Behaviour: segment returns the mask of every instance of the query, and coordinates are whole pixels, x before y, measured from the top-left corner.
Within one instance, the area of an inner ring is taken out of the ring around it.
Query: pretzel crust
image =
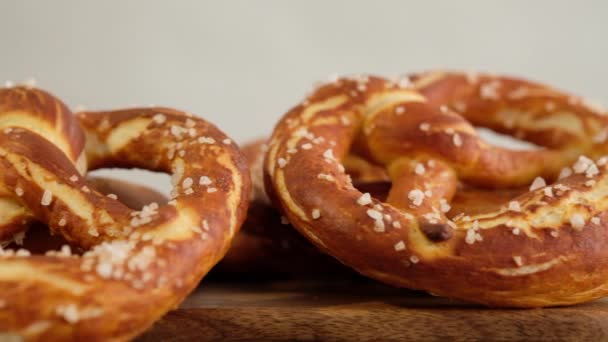
[[[13,87],[11,88],[0,88],[0,111],[2,115],[0,121],[0,130],[10,131],[14,129],[25,129],[44,136],[64,152],[82,175],[87,167],[84,152],[84,134],[77,121],[65,104],[55,97],[43,90],[25,87]],[[3,214],[0,223],[0,246],[5,245],[16,235],[22,234],[33,218],[30,212],[14,200],[15,192],[9,192],[0,185],[0,204]]]
[[[603,247],[608,237],[606,221],[608,179],[605,170],[608,159],[602,158],[595,163],[587,158],[577,158],[583,154],[596,158],[606,153],[605,129],[608,123],[604,113],[567,94],[535,83],[491,75],[468,75],[459,73],[433,72],[394,82],[376,77],[363,76],[337,80],[321,87],[283,117],[274,130],[265,162],[265,179],[268,194],[300,232],[321,249],[365,275],[396,286],[425,290],[438,295],[501,307],[536,307],[575,304],[605,296],[608,276],[608,251]],[[574,174],[520,195],[498,210],[449,220],[438,208],[441,201],[453,197],[458,178],[480,186],[503,188],[530,184],[538,175],[554,181],[563,167],[576,161]],[[351,147],[366,157],[386,166],[393,183],[387,203],[367,198],[351,184],[341,163]],[[467,120],[513,134],[546,147],[536,151],[512,151],[492,146],[481,140]]]
[[[250,143],[242,145],[241,149],[247,160],[250,168],[253,187],[251,202],[246,219],[240,231],[235,238],[229,251],[221,261],[213,270],[212,274],[218,274],[225,278],[241,278],[245,275],[258,278],[262,275],[269,277],[280,277],[286,275],[297,277],[304,277],[312,275],[332,276],[349,274],[353,273],[349,268],[345,267],[333,258],[321,252],[293,228],[280,213],[277,209],[272,206],[265,193],[263,181],[263,169],[262,164],[266,150],[265,139],[261,139]],[[369,175],[373,172],[364,171]]]
[[[54,251],[43,255],[31,255],[23,251],[2,251],[0,258],[0,329],[8,335],[18,335],[30,340],[125,340],[135,337],[170,309],[176,307],[218,260],[223,256],[245,217],[250,189],[250,181],[245,160],[235,145],[214,126],[199,118],[169,108],[138,108],[120,111],[79,113],[78,118],[86,136],[86,156],[91,167],[139,167],[173,174],[174,190],[172,201],[163,206],[151,204],[140,211],[134,211],[116,200],[89,189],[71,160],[52,143],[26,128],[0,132],[0,181],[10,194],[19,186],[24,192],[13,198],[29,210],[36,219],[47,223],[52,231],[61,235],[72,244],[88,250],[81,256],[71,254],[69,250]],[[198,180],[204,176],[213,181],[212,185],[201,185]]]

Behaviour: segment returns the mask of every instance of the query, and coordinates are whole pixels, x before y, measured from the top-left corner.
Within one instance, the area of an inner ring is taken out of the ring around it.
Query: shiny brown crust
[[[605,154],[608,122],[604,112],[591,107],[579,99],[546,86],[502,76],[431,72],[396,81],[364,76],[340,79],[323,86],[286,114],[276,127],[270,141],[265,163],[266,191],[298,230],[317,246],[363,274],[392,285],[426,290],[435,294],[494,306],[513,307],[536,307],[574,304],[605,296],[608,277],[607,224],[608,194],[607,158],[592,160]],[[534,181],[532,190],[516,197],[497,210],[475,215],[448,218],[444,213],[456,192],[459,180],[477,186],[499,188],[526,186]],[[357,153],[385,166],[393,182],[386,203],[365,196],[352,185],[341,163],[352,147]],[[471,123],[512,134],[545,147],[534,151],[515,151],[493,146],[480,139]],[[545,186],[539,175],[554,183]],[[573,169],[560,170],[574,162]]]
[[[245,160],[235,145],[217,128],[201,119],[168,108],[137,108],[120,111],[79,113],[78,118],[86,135],[86,156],[91,167],[135,167],[173,173],[174,189],[171,201],[166,205],[149,204],[140,211],[134,211],[116,200],[91,189],[66,155],[52,143],[27,129],[0,132],[0,182],[10,194],[19,186],[24,192],[12,197],[38,220],[47,223],[50,229],[78,247],[89,250],[81,256],[72,254],[66,249],[49,252],[44,255],[31,255],[25,250],[2,250],[0,258],[0,330],[7,336],[18,335],[30,340],[127,340],[139,334],[170,309],[178,305],[215,263],[223,256],[245,217],[250,189],[250,180]],[[198,181],[204,176],[207,182]]]
[[[87,176],[87,186],[105,195],[116,196],[123,205],[135,210],[139,210],[144,206],[154,202],[161,204],[166,204],[167,200],[166,196],[151,188],[130,182],[106,177]],[[62,235],[52,235],[47,225],[39,223],[35,223],[27,226],[27,234],[24,235],[20,245],[14,241],[6,247],[16,249],[23,248],[33,254],[43,254],[51,250],[59,250],[65,245],[69,245],[73,253],[83,253],[77,245],[71,244],[64,239]]]
[[[264,139],[260,139],[242,146],[242,150],[249,164],[253,187],[251,202],[245,222],[233,242],[230,249],[218,265],[213,269],[213,273],[223,278],[240,278],[247,276],[258,279],[262,278],[287,276],[296,277],[344,275],[346,273],[353,273],[350,269],[343,266],[333,258],[321,252],[293,228],[280,213],[268,200],[264,190],[262,164],[266,148]]]
[[[82,175],[86,169],[86,160],[84,156],[84,135],[75,118],[63,102],[45,91],[24,86],[6,88],[0,88],[0,130],[8,131],[25,129],[43,136],[52,142],[64,152]],[[0,186],[0,206],[10,209],[4,211],[0,223],[0,246],[9,243],[15,235],[19,238],[33,218],[31,213],[24,207],[20,205],[13,199],[15,194]]]

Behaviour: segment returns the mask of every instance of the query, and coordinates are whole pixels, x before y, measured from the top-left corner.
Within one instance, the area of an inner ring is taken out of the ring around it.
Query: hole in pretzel
[[[537,150],[542,149],[542,147],[531,142],[519,139],[511,135],[503,134],[495,131],[489,128],[483,127],[474,127],[479,136],[487,142],[493,145],[510,149],[515,150]]]
[[[165,200],[161,204],[165,203],[171,188],[171,176],[165,173],[157,172],[134,168],[130,169],[110,168],[103,168],[88,172],[89,179],[97,180],[98,190],[106,194],[110,193],[121,192],[127,195],[128,191],[123,190],[119,185],[127,183],[134,188],[140,187],[139,191],[146,190],[144,194],[138,197],[143,197],[142,201],[149,195],[147,191],[154,191],[165,196]],[[123,203],[130,207],[130,203]],[[122,196],[118,196],[120,201]],[[106,180],[113,180],[109,182]]]

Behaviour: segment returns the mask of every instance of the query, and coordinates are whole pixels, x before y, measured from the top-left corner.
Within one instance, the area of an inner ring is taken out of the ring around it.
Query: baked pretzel
[[[2,250],[0,258],[0,331],[33,340],[125,340],[136,336],[169,310],[177,306],[207,272],[224,254],[243,220],[247,209],[250,181],[244,159],[235,145],[213,125],[185,113],[167,108],[143,108],[105,112],[87,112],[78,114],[78,123],[58,99],[35,89],[19,87],[0,90],[0,104],[12,110],[0,112],[0,118],[18,112],[21,117],[30,116],[27,120],[14,122],[0,133],[0,183],[3,193],[8,195],[32,217],[47,224],[52,231],[63,236],[67,241],[87,251],[81,255],[73,255],[68,247],[42,255],[32,255],[26,250]],[[114,198],[103,195],[89,188],[75,165],[73,155],[46,138],[55,135],[58,128],[68,127],[68,131],[84,129],[74,136],[86,136],[85,153],[89,168],[112,167],[136,167],[172,173],[174,188],[171,201],[166,205],[149,204],[139,211],[132,210]],[[49,125],[45,108],[62,108],[61,125]],[[17,104],[5,104],[12,98],[39,99],[22,101]],[[0,213],[8,208],[3,204]]]
[[[506,77],[445,72],[431,72],[396,81],[364,76],[339,79],[320,87],[283,117],[274,130],[265,162],[267,192],[298,230],[318,247],[365,275],[395,286],[427,290],[434,294],[495,306],[514,307],[536,307],[573,304],[605,296],[608,277],[608,251],[603,247],[608,239],[606,218],[608,180],[605,171],[608,158],[593,160],[605,154],[608,123],[604,112],[593,108],[580,99],[544,85]],[[460,182],[490,188],[515,188],[532,183],[529,190],[494,210],[472,215],[445,215]],[[353,151],[386,168],[392,183],[385,203],[355,189],[345,173],[341,162],[352,146]],[[478,136],[472,124],[511,134],[544,147],[536,150],[515,151],[490,145]]]

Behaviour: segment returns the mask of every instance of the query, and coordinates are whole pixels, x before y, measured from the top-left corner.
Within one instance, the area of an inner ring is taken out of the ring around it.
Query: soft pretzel
[[[500,76],[435,72],[395,81],[365,76],[339,79],[323,86],[286,114],[274,129],[265,162],[267,192],[298,230],[317,246],[363,274],[395,286],[423,289],[435,294],[494,306],[533,307],[574,304],[605,296],[608,277],[608,251],[603,247],[608,239],[606,217],[608,185],[606,158],[592,161],[606,153],[607,121],[605,114],[577,98],[544,85]],[[496,209],[468,216],[458,215],[449,219],[446,215],[459,182],[491,188],[507,188],[531,185],[529,190]],[[392,184],[385,203],[355,189],[345,173],[342,161],[352,146],[355,152],[387,168]],[[490,145],[478,136],[472,124],[506,132],[544,147],[536,150],[515,151]]]
[[[25,250],[3,250],[0,257],[0,331],[34,340],[124,340],[136,336],[166,312],[179,304],[213,265],[222,257],[244,218],[248,202],[250,182],[244,159],[234,144],[214,126],[201,119],[168,108],[142,108],[117,111],[79,113],[78,119],[86,137],[85,153],[89,167],[136,167],[172,173],[174,188],[172,200],[166,205],[149,204],[139,211],[134,211],[113,198],[105,196],[89,188],[77,169],[72,158],[49,139],[59,126],[38,125],[36,112],[29,109],[27,101],[7,113],[19,112],[21,116],[31,116],[26,126],[17,121],[12,128],[0,131],[0,184],[4,193],[8,194],[34,218],[44,223],[71,243],[87,250],[83,255],[73,255],[67,247],[41,255],[31,255]],[[41,100],[46,108],[62,108],[63,113],[70,113],[57,99],[48,96]],[[2,89],[2,92],[24,93],[26,98],[36,97],[39,91],[26,88]],[[69,131],[80,126],[71,121]]]

